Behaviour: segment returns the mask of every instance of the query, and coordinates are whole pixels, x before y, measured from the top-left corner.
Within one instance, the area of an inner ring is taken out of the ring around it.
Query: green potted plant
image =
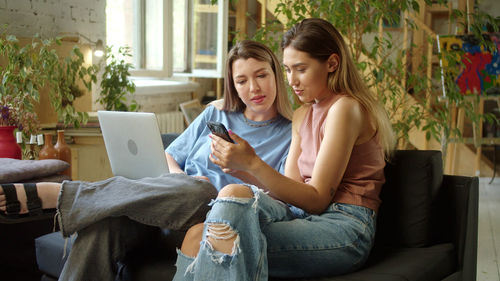
[[[426,139],[434,139],[443,144],[444,152],[449,138],[459,138],[462,132],[451,127],[450,116],[452,107],[461,108],[473,123],[477,124],[485,120],[493,122],[494,118],[489,114],[480,114],[474,110],[474,99],[465,99],[456,91],[448,93],[446,101],[441,98],[442,94],[428,95],[435,90],[426,72],[427,66],[427,57],[422,58],[423,63],[411,69],[404,62],[408,57],[408,52],[414,46],[410,46],[409,50],[404,50],[395,43],[390,32],[379,32],[380,22],[383,21],[390,25],[402,20],[401,15],[405,13],[418,13],[421,1],[413,0],[391,1],[372,0],[360,1],[340,0],[336,1],[322,0],[312,2],[303,0],[279,0],[274,14],[275,18],[285,18],[285,23],[274,20],[269,22],[255,33],[254,39],[264,42],[278,52],[280,33],[305,18],[310,17],[324,18],[332,23],[344,36],[360,71],[363,72],[367,83],[387,109],[399,140],[399,148],[411,148],[410,135],[411,130],[424,130]],[[479,36],[485,23],[490,23],[498,29],[498,23],[489,15],[478,13],[469,16],[454,9],[452,13],[456,20],[471,16],[475,18],[470,29]],[[412,21],[408,21],[409,33],[420,28]],[[431,5],[436,3],[445,4],[444,0],[433,1],[425,0],[424,5]],[[444,84],[451,85],[456,82],[448,75]],[[427,38],[432,42],[437,38]],[[407,77],[401,77],[404,72]],[[367,40],[368,36],[374,40]],[[402,80],[406,81],[403,85]]]
[[[54,66],[58,60],[57,54],[50,47],[57,41],[53,40],[43,40],[37,35],[32,39],[31,43],[21,46],[18,39],[14,36],[3,33],[0,37],[0,57],[5,62],[0,65],[0,103],[3,107],[5,112],[9,112],[9,124],[17,127],[27,135],[36,133],[39,129],[38,119],[34,109],[35,104],[39,103],[40,95],[40,91],[48,82],[48,76],[54,73]]]
[[[101,67],[102,71],[100,87],[100,95],[97,101],[104,106],[105,110],[124,111],[135,111],[139,110],[139,106],[136,101],[132,99],[130,102],[127,102],[127,96],[135,92],[135,84],[127,78],[131,75],[129,71],[133,66],[132,64],[125,61],[125,57],[131,57],[131,52],[129,47],[119,47],[116,55],[112,51],[112,47],[107,46],[105,58],[101,62]]]
[[[38,102],[40,98],[40,91],[47,83],[48,73],[51,73],[54,64],[57,60],[57,55],[49,49],[55,40],[42,40],[38,35],[33,37],[31,42],[21,46],[19,41],[15,36],[6,34],[3,30],[0,36],[0,76],[0,100],[1,114],[0,125],[2,133],[0,144],[0,157],[8,157],[22,159],[21,148],[17,145],[14,136],[14,131],[24,132],[25,135],[37,134],[39,127],[38,117],[34,111],[34,107]],[[17,142],[22,142],[22,133],[18,137]]]
[[[82,124],[86,123],[88,119],[88,112],[77,112],[73,104],[76,98],[81,97],[84,93],[79,84],[80,82],[89,93],[92,89],[92,84],[97,82],[97,74],[99,70],[98,65],[93,65],[85,66],[84,57],[78,46],[74,46],[70,52],[69,56],[65,57],[63,61],[55,66],[55,71],[49,75],[49,80],[53,87],[51,94],[51,103],[58,114],[59,119],[64,122],[64,126],[71,125],[77,128]]]
[[[70,124],[77,126],[86,121],[86,114],[76,112],[72,103],[81,92],[78,86],[78,81],[83,81],[84,87],[90,90],[92,82],[96,81],[97,66],[83,67],[83,56],[77,47],[73,48],[71,54],[62,61],[58,55],[55,48],[62,44],[58,38],[50,39],[42,39],[39,35],[35,35],[30,42],[23,44],[13,35],[9,35],[3,30],[0,34],[0,104],[2,112],[0,126],[10,126],[23,133],[26,137],[37,134],[40,130],[39,119],[35,111],[35,106],[39,104],[41,91],[47,89],[50,100],[56,111],[59,119],[64,120],[65,125]],[[25,143],[22,136],[21,141]]]

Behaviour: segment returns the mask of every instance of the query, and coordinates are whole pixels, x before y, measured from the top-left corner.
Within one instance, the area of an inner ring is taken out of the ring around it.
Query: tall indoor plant
[[[92,82],[96,81],[97,66],[91,66],[85,67],[83,57],[78,47],[74,47],[69,56],[61,58],[55,49],[62,43],[58,38],[43,39],[38,35],[33,36],[30,42],[23,45],[16,36],[7,34],[4,30],[0,35],[0,106],[2,106],[3,122],[16,127],[27,136],[38,133],[40,129],[39,119],[35,111],[35,107],[40,101],[40,91],[48,91],[49,98],[60,120],[63,120],[65,124],[72,124],[76,126],[86,121],[85,114],[76,112],[72,102],[81,91],[78,86],[79,81],[83,82],[85,88],[90,90]]]
[[[75,110],[74,103],[75,99],[82,96],[85,88],[89,93],[92,89],[92,84],[97,82],[97,74],[100,66],[93,64],[86,66],[83,55],[78,46],[74,46],[68,56],[63,59],[63,61],[55,66],[55,71],[49,76],[49,80],[53,87],[51,93],[51,103],[58,114],[58,118],[66,125],[71,125],[77,128],[82,124],[86,123],[89,115],[85,112],[79,112]],[[81,88],[83,85],[84,89]]]
[[[52,51],[51,46],[56,42],[53,40],[42,40],[38,35],[33,37],[31,42],[22,47],[16,36],[3,34],[0,35],[0,58],[4,62],[0,64],[0,103],[3,107],[4,112],[9,114],[9,124],[17,127],[26,134],[35,134],[39,129],[38,117],[34,111],[34,106],[39,102],[41,89],[48,83],[48,76],[54,72],[54,67],[57,63],[58,57],[56,53]]]
[[[432,1],[402,0],[389,1],[377,0],[364,0],[360,1],[344,0],[331,1],[327,0],[279,0],[274,14],[275,18],[285,18],[284,22],[271,21],[257,31],[254,38],[264,42],[278,51],[280,33],[305,18],[310,17],[324,18],[332,23],[345,37],[352,55],[357,63],[359,70],[363,72],[367,83],[387,109],[399,140],[399,148],[410,148],[410,131],[415,130],[424,130],[427,139],[435,139],[445,145],[450,138],[460,138],[462,131],[451,128],[450,115],[453,107],[463,109],[472,122],[477,124],[485,119],[492,121],[492,116],[480,114],[474,110],[474,99],[466,99],[457,92],[450,92],[444,101],[440,95],[428,95],[434,90],[426,72],[427,62],[425,55],[420,65],[410,68],[405,62],[412,51],[418,49],[413,46],[405,50],[395,43],[390,32],[380,32],[381,21],[391,24],[400,21],[404,13],[417,13],[421,10],[420,3],[430,5],[438,3],[445,4],[445,0]],[[486,23],[496,20],[486,15],[475,13],[476,18],[470,28],[474,33],[479,34]],[[453,14],[455,20],[469,16],[454,9]],[[407,20],[409,29],[414,31],[419,28],[413,20]],[[451,86],[454,82],[450,75],[445,83]],[[437,38],[426,38],[431,41]]]

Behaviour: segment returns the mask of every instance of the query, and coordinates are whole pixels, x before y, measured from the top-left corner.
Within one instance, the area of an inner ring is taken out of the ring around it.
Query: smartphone
[[[219,122],[209,121],[207,121],[207,125],[210,130],[213,134],[218,136],[229,142],[233,143],[235,142],[231,139],[227,130],[223,124]]]

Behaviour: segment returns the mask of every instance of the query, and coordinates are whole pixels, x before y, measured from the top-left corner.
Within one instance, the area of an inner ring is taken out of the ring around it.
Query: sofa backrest
[[[379,210],[378,217],[376,240],[376,245],[382,245],[400,247],[423,247],[430,244],[432,237],[432,222],[431,217],[433,202],[442,184],[443,177],[442,156],[441,151],[400,150],[395,152],[393,159],[386,165],[385,171],[386,181],[381,192],[382,203]]]

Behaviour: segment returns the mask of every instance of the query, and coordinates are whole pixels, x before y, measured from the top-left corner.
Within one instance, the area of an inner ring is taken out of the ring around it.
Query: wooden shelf
[[[494,137],[483,137],[478,141],[480,145],[496,145],[500,144],[500,138]],[[452,143],[457,143],[474,144],[474,138],[462,138],[461,140],[457,139],[450,139],[449,142]]]
[[[429,12],[435,14],[440,13],[444,13],[448,14],[450,12],[450,8],[448,6],[439,4],[432,4],[428,9]]]

